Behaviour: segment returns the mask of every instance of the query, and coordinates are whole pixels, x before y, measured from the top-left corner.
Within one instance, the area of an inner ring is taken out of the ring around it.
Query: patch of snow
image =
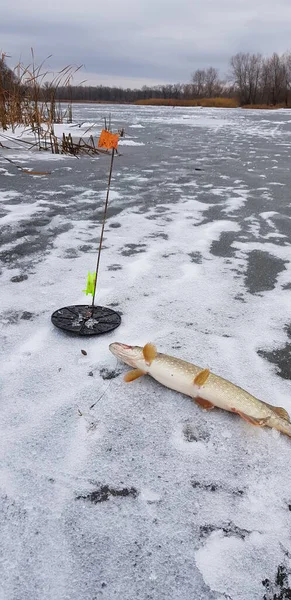
[[[146,145],[142,142],[138,142],[134,140],[128,139],[122,139],[124,138],[120,139],[118,145],[128,146],[143,146]]]

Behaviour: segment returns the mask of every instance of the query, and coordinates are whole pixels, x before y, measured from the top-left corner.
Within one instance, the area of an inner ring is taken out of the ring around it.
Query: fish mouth
[[[130,366],[135,367],[136,365],[136,361],[139,357],[139,353],[137,353],[136,348],[132,346],[125,344],[116,342],[109,345],[109,349],[113,354],[115,356]]]
[[[133,346],[131,346],[124,344],[116,342],[115,343],[111,343],[109,346],[110,351],[115,355],[118,356],[118,355],[123,353],[124,352],[132,350]]]

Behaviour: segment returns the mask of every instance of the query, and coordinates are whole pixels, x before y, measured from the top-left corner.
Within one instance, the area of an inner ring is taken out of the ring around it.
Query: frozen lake
[[[126,128],[115,162],[96,302],[121,312],[122,324],[114,333],[92,339],[72,337],[52,327],[50,313],[64,305],[88,303],[84,291],[88,271],[94,271],[109,164],[109,156],[73,158],[28,151],[0,137],[10,149],[0,149],[1,368],[0,471],[1,502],[0,521],[0,600],[273,600],[291,595],[291,440],[272,430],[252,427],[234,415],[216,409],[207,414],[187,398],[162,387],[148,377],[125,385],[122,377],[128,368],[113,357],[107,347],[113,341],[142,345],[151,340],[159,350],[208,368],[264,400],[291,410],[291,230],[291,110],[274,111],[89,105],[74,105],[72,132],[81,136],[91,123],[97,136],[111,111],[113,129]],[[46,177],[27,176],[3,159],[4,155],[23,167],[52,172]]]

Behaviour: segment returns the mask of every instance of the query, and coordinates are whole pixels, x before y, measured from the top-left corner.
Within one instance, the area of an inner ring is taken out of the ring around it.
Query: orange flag
[[[109,149],[113,149],[117,150],[118,143],[119,139],[119,134],[113,134],[106,130],[102,130],[100,136],[98,143],[98,147],[103,148]]]

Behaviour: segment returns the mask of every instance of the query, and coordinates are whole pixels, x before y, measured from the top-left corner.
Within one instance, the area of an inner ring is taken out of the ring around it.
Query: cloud
[[[5,0],[1,11],[0,34],[2,50],[13,56],[9,64],[15,64],[21,55],[23,61],[30,62],[29,51],[32,46],[39,62],[52,53],[49,63],[53,69],[59,69],[67,64],[86,65],[82,78],[87,78],[86,73],[90,75],[90,83],[108,83],[134,86],[143,83],[188,81],[196,68],[212,65],[220,69],[222,74],[228,70],[228,62],[231,55],[239,51],[252,51],[270,55],[273,51],[283,52],[289,48],[289,24],[291,19],[291,4],[290,0],[238,0],[128,0],[111,0],[107,3],[96,0],[52,0],[42,4],[35,0],[25,3],[21,0],[14,0],[13,4]]]

